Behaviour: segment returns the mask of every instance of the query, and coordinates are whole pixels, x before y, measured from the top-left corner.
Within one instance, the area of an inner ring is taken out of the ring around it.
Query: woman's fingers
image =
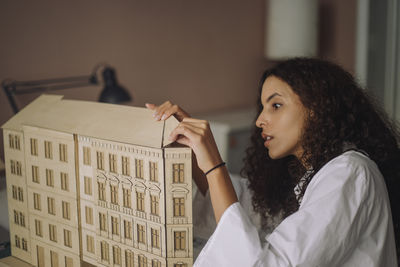
[[[155,104],[149,103],[145,103],[146,108],[151,109],[149,110],[154,110],[157,106]]]
[[[177,112],[177,106],[172,104],[170,101],[167,101],[161,105],[157,110],[156,119],[159,120],[164,120],[168,118]]]
[[[213,136],[210,129],[209,125],[207,121],[194,119],[190,118],[185,118],[172,132],[170,135],[170,140],[189,146],[194,152],[196,156],[199,168],[204,171],[205,171],[220,163],[221,159]]]
[[[176,141],[182,136],[186,137],[190,140],[189,141],[193,140],[193,141],[198,139],[201,134],[201,128],[194,124],[185,122],[181,122],[171,133],[169,137],[171,141]],[[189,146],[193,148],[190,144]]]
[[[153,104],[149,104],[149,103],[145,104],[146,107],[154,111],[153,117],[157,120],[165,120],[169,118],[172,115],[181,122],[184,118],[190,117],[190,115],[183,110],[178,106],[169,101],[167,101],[158,106]]]

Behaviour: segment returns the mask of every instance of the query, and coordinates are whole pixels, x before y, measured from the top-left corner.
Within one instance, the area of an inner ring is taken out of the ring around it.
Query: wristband
[[[209,170],[210,171],[205,172],[205,175],[207,175],[214,170],[225,165],[227,163],[224,162],[222,162],[220,163]]]

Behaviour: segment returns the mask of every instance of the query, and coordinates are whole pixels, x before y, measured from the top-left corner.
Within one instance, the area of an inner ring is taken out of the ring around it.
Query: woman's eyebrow
[[[271,95],[267,98],[266,103],[267,103],[273,98],[276,96],[282,96],[278,93],[275,93]]]

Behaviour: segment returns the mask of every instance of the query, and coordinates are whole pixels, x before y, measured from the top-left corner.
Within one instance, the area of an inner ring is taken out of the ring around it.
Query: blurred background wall
[[[265,12],[266,1],[262,0],[204,0],[200,1],[172,0],[123,1],[93,0],[52,1],[0,0],[0,81],[9,78],[22,81],[83,75],[89,75],[96,63],[105,62],[115,67],[120,84],[129,90],[134,99],[132,105],[143,106],[145,102],[160,103],[168,99],[180,105],[190,113],[201,113],[239,108],[252,106],[256,102],[258,81],[263,70],[274,63],[264,57]],[[319,0],[319,57],[333,60],[354,74],[357,0]],[[57,91],[52,93],[61,94],[66,98],[96,101],[102,86]],[[13,114],[4,92],[0,90],[0,124],[6,122]],[[32,94],[17,97],[19,108],[23,107],[39,95]],[[1,132],[0,157],[3,158],[3,138]]]

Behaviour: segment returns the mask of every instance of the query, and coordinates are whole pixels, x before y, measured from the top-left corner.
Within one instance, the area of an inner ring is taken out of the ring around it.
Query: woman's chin
[[[275,153],[272,152],[274,151],[268,150],[268,154],[271,159],[279,159],[280,158],[279,155],[278,155]]]
[[[270,158],[274,160],[283,158],[288,155],[285,154],[279,153],[278,153],[275,151],[268,150],[268,154]]]

